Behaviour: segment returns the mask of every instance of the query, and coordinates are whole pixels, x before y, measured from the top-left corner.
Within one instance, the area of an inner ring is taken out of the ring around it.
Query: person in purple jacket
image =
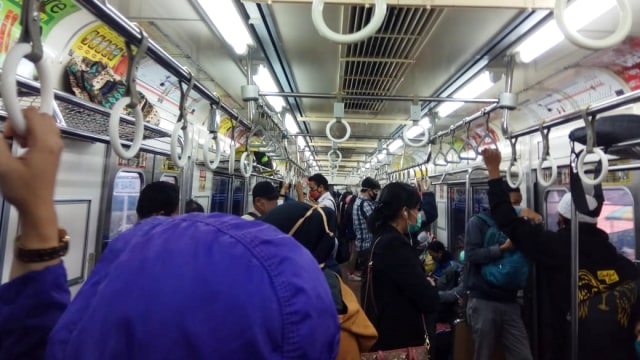
[[[5,198],[17,208],[22,226],[10,280],[0,287],[0,359],[313,359],[336,359],[339,339],[339,324],[329,287],[314,257],[299,243],[270,225],[260,222],[250,222],[225,214],[193,214],[172,218],[153,217],[143,221],[114,239],[73,301],[67,288],[65,268],[59,257],[65,253],[66,240],[59,231],[53,204],[55,179],[62,147],[59,131],[51,117],[31,109],[25,111],[28,133],[20,138],[6,122],[4,136],[12,136],[29,151],[20,158],[13,158],[7,145],[0,143],[0,187]]]

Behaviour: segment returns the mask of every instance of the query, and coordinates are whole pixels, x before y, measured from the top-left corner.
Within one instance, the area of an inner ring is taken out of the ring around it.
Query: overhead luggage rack
[[[111,110],[54,89],[55,106],[54,115],[62,130],[70,135],[76,134],[84,138],[92,134],[92,140],[109,143],[108,129]],[[33,106],[38,107],[40,103],[40,96],[32,96],[39,93],[39,83],[22,78],[18,78],[19,100],[21,107]],[[135,131],[135,121],[131,116],[121,115],[120,130],[121,138],[127,141],[132,141]],[[143,140],[171,137],[171,132],[153,125],[145,123]],[[0,112],[3,118],[6,118],[6,111],[2,99],[0,99]]]

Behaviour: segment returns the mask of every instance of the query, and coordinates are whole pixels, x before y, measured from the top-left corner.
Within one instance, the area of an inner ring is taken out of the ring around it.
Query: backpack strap
[[[316,210],[318,210],[322,217],[325,230],[326,234],[330,236],[334,236],[333,232],[330,231],[328,225],[327,219],[325,214],[321,207],[316,205],[317,206],[312,206],[303,217],[298,220],[293,227],[289,232],[288,235],[293,236],[305,220]]]
[[[480,219],[489,227],[495,227],[496,225],[495,221],[491,217],[491,216],[486,213],[480,213],[476,215],[479,219]]]

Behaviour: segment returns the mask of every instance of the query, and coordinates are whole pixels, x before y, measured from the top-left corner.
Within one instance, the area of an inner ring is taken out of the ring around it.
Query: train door
[[[231,177],[226,175],[221,175],[216,173],[212,180],[212,190],[210,212],[229,213],[230,202],[231,194],[230,196],[231,186]]]
[[[247,190],[247,182],[246,178],[242,177],[235,177],[235,175],[232,179],[232,196],[231,207],[229,210],[230,213],[234,215],[241,216],[245,213],[246,198]]]
[[[105,168],[105,156],[106,146],[99,144],[69,138],[65,138],[55,189],[54,200],[59,226],[66,229],[72,240],[67,255],[63,258],[67,272],[68,283],[74,295],[88,275],[89,269],[89,262],[94,256],[94,247],[95,241],[98,237],[98,227],[101,205],[101,195],[103,184],[103,172]],[[17,211],[12,207],[6,207],[7,213],[6,223],[3,223],[3,239],[14,239],[20,232],[20,226]],[[8,281],[14,250],[14,241],[6,241],[3,255],[2,282]]]
[[[448,233],[448,247],[455,257],[464,249],[465,233],[467,220],[467,195],[465,185],[449,186],[449,207],[448,216],[449,220]],[[485,183],[473,183],[471,186],[471,201],[470,216],[489,210],[488,193],[487,195],[488,187]]]
[[[99,253],[105,249],[109,242],[121,233],[131,227],[138,221],[136,207],[140,192],[144,186],[152,180],[154,158],[152,154],[140,152],[133,158],[129,160],[123,160],[109,152],[105,173],[105,184],[103,188],[103,199],[104,203],[101,223],[102,227],[100,240],[96,247]]]
[[[195,166],[193,174],[192,193],[191,198],[199,203],[205,210],[205,212],[209,212],[211,204],[213,177],[213,173],[204,168],[204,166],[199,165]]]

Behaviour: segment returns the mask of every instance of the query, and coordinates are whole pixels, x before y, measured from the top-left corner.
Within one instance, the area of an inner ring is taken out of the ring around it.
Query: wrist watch
[[[53,247],[41,249],[26,249],[20,245],[20,235],[16,239],[16,256],[19,261],[26,263],[33,263],[49,261],[65,256],[68,251],[70,237],[64,229],[58,229],[58,245]]]

